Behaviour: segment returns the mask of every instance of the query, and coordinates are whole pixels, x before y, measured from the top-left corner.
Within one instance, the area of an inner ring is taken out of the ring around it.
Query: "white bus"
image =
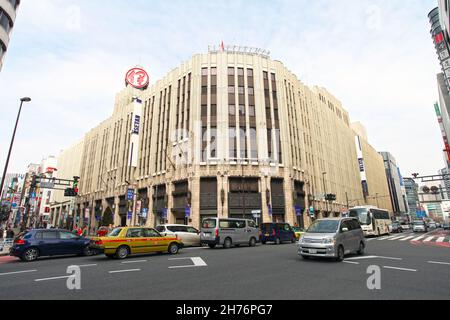
[[[389,228],[392,224],[392,221],[388,211],[383,209],[378,208],[373,206],[361,206],[350,209],[349,214],[350,217],[358,218],[364,232],[364,236],[379,236],[389,234]]]

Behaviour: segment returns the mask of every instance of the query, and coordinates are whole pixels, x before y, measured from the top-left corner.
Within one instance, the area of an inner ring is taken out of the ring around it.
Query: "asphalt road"
[[[291,244],[233,248],[228,250],[203,248],[183,249],[177,256],[163,255],[134,256],[124,261],[107,259],[103,256],[85,257],[71,257],[44,259],[31,263],[23,263],[11,257],[0,258],[0,300],[17,299],[147,299],[211,300],[346,299],[358,300],[363,299],[450,299],[450,232],[436,231],[426,235],[421,241],[413,241],[419,234],[403,234],[389,238],[369,239],[365,256],[350,256],[342,263],[319,259],[304,260],[297,255],[297,246]],[[67,266],[78,265],[81,271],[81,290],[69,290],[66,285],[68,275]],[[381,290],[368,290],[367,283],[369,266],[378,266],[381,271]],[[432,236],[434,241],[425,241]]]

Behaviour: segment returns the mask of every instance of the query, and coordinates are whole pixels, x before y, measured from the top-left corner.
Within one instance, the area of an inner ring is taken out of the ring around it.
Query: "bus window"
[[[366,208],[353,208],[355,209],[351,209],[349,215],[351,217],[358,218],[359,222],[363,225],[370,225],[371,223],[371,218],[369,212]]]

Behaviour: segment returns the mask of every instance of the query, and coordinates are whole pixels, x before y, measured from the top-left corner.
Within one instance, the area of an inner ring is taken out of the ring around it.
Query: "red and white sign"
[[[148,86],[149,84],[149,77],[148,73],[144,70],[140,68],[133,68],[127,72],[125,80],[127,85],[130,85],[137,89],[142,89]]]

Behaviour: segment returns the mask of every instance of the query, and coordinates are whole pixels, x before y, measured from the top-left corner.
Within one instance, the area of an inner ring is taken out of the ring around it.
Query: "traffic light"
[[[73,184],[74,196],[77,196],[79,191],[78,186],[79,181],[80,177],[75,176],[74,179]]]
[[[76,197],[78,194],[78,189],[71,188],[67,188],[65,191],[64,196],[67,197]]]

